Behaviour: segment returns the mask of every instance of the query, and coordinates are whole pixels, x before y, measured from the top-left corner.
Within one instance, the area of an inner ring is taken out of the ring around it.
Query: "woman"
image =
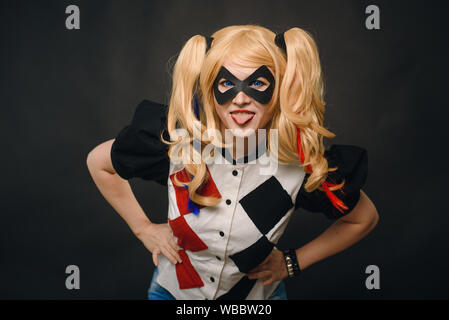
[[[87,160],[89,171],[102,194],[127,223],[135,234],[152,254],[156,268],[149,291],[149,299],[287,299],[282,279],[299,275],[301,271],[315,263],[347,248],[367,235],[378,222],[377,209],[361,189],[365,182],[367,173],[367,153],[363,148],[349,145],[333,145],[326,151],[322,139],[336,136],[322,126],[324,117],[323,84],[318,51],[311,35],[298,27],[276,36],[271,30],[255,25],[226,27],[214,33],[211,38],[195,36],[188,40],[181,51],[174,68],[172,91],[168,109],[163,105],[145,100],[138,105],[132,123],[121,131],[116,139],[107,141],[90,152]],[[275,246],[286,227],[292,213],[299,207],[315,212],[323,212],[329,219],[339,219],[318,237],[300,248],[280,250]],[[168,185],[169,207],[168,224],[155,224],[150,221],[137,202],[127,180],[134,176]]]

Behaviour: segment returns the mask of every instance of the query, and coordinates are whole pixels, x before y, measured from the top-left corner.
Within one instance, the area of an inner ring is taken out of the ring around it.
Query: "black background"
[[[311,266],[299,278],[286,281],[288,299],[447,299],[449,282],[448,191],[448,172],[446,160],[447,123],[448,113],[446,9],[441,1],[233,1],[1,1],[1,169],[1,196],[0,299],[145,299],[154,266],[150,254],[102,197],[90,177],[85,163],[88,152],[98,144],[113,137],[130,121],[136,105],[144,98],[167,103],[170,89],[170,67],[183,44],[194,34],[208,35],[227,25],[256,23],[278,32],[296,26],[311,32],[319,47],[326,86],[327,111],[324,125],[338,136],[325,142],[358,145],[368,149],[369,169],[365,191],[375,204],[380,216],[379,224],[367,237],[347,250]],[[320,234],[331,222],[322,215],[296,211],[281,241],[281,245],[298,248]],[[136,196],[151,220],[162,223],[166,221],[167,202],[166,189],[153,182],[131,180]],[[66,290],[65,285],[65,267],[72,264],[77,265],[81,273],[81,290]],[[65,9],[70,3],[80,7],[81,30],[65,29]],[[365,286],[365,268],[372,263],[380,268],[380,290],[367,290]],[[367,30],[365,8],[373,3],[380,8],[380,30]]]

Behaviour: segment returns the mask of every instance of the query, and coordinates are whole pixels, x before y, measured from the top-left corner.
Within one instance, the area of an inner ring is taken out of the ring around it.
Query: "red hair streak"
[[[320,183],[334,207],[342,213],[344,213],[343,209],[347,211],[348,208],[338,197],[333,194],[329,188],[330,187],[338,186],[336,184],[332,184],[326,181],[324,181]],[[305,160],[301,145],[301,141],[300,130],[297,126],[297,144],[298,154],[302,164]],[[311,165],[307,165],[307,169],[311,172],[313,172]]]

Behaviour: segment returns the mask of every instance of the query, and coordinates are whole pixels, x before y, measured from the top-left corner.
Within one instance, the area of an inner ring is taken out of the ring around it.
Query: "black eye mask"
[[[214,82],[214,91],[217,102],[222,106],[232,99],[241,91],[250,97],[262,104],[267,104],[271,100],[273,93],[275,84],[274,77],[266,65],[262,65],[243,81],[237,78],[228,70],[223,65],[221,68]],[[269,81],[269,86],[264,91],[260,91],[251,87],[252,82],[256,81],[260,77],[262,77]],[[219,82],[222,79],[231,81],[234,85],[233,87],[224,92],[220,92],[218,88]]]

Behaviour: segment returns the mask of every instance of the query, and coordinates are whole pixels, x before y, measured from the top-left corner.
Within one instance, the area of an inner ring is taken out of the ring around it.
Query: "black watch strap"
[[[297,260],[296,251],[293,249],[286,249],[288,250],[283,250],[284,257],[286,264],[288,275],[290,278],[295,277],[300,275],[301,271]]]

